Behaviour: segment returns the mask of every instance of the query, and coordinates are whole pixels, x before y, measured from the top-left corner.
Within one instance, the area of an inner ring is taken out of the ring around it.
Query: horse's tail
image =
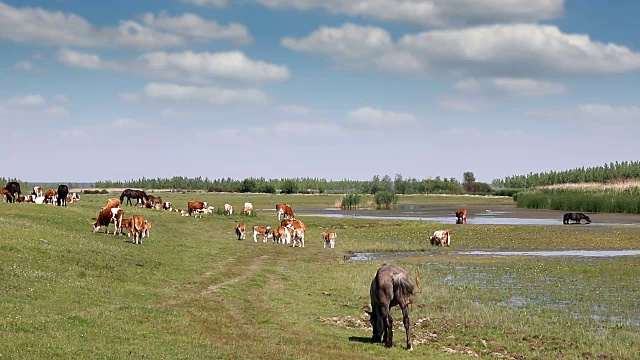
[[[401,274],[394,274],[393,277],[394,293],[394,297],[401,300],[401,306],[405,306],[411,303],[410,297],[414,292],[414,286],[407,277]]]

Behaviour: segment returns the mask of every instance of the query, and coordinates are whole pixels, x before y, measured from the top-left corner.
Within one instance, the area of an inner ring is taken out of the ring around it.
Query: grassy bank
[[[0,356],[4,358],[54,358],[281,359],[468,358],[470,353],[485,358],[593,358],[637,359],[640,347],[637,307],[640,267],[637,257],[598,260],[521,258],[467,257],[452,254],[450,250],[483,249],[640,249],[636,227],[481,226],[469,225],[452,227],[452,248],[431,248],[425,238],[443,225],[428,222],[300,217],[308,226],[307,246],[303,249],[236,239],[232,227],[240,220],[250,225],[277,225],[274,204],[288,202],[295,208],[331,208],[341,196],[286,196],[239,194],[202,194],[197,197],[217,207],[229,202],[238,210],[244,201],[253,201],[257,217],[206,215],[200,220],[176,214],[124,206],[127,216],[138,212],[154,224],[149,238],[141,245],[131,245],[130,238],[91,233],[91,223],[108,195],[89,195],[66,208],[28,204],[0,204],[0,274],[2,281],[0,296]],[[403,349],[399,311],[393,311],[396,332],[394,349],[367,342],[371,334],[363,311],[369,304],[368,287],[380,261],[344,261],[351,251],[412,251],[429,250],[427,256],[403,256],[392,260],[420,279],[420,292],[414,296],[411,316],[415,351],[410,353]],[[505,204],[510,199],[431,196],[400,196],[399,203],[454,208],[462,204]],[[337,249],[323,249],[319,234],[330,228],[338,233]],[[194,195],[170,193],[160,195],[180,207]]]
[[[548,188],[520,192],[514,195],[518,207],[523,208],[557,210],[591,212],[623,213],[640,214],[640,188],[628,188],[623,190],[611,189],[582,189]]]

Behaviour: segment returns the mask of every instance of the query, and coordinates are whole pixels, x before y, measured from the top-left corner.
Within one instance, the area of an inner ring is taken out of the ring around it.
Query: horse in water
[[[142,190],[137,190],[127,189],[122,192],[122,193],[120,197],[120,201],[124,204],[124,199],[126,196],[128,205],[132,205],[131,198],[132,200],[132,198],[137,200],[137,202],[148,201],[148,197],[146,193]]]
[[[368,312],[373,330],[372,341],[377,342],[382,340],[387,348],[393,346],[393,320],[390,313],[390,308],[396,305],[400,306],[403,316],[403,322],[406,333],[406,338],[407,350],[412,350],[410,335],[409,304],[411,303],[411,296],[414,291],[414,285],[411,283],[405,270],[396,266],[383,264],[377,271],[370,288],[371,305],[372,311]]]
[[[586,215],[582,213],[565,213],[563,219],[563,224],[569,224],[571,219],[575,223],[577,224],[581,222],[582,219],[586,220],[587,224],[591,223],[591,222],[590,218]]]

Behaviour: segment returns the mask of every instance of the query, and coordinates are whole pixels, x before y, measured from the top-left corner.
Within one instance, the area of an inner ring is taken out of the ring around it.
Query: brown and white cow
[[[300,247],[305,247],[305,230],[301,228],[292,228],[293,230],[292,243],[292,247],[295,247],[297,242],[298,243]]]
[[[142,238],[146,237],[149,238],[150,236],[150,230],[152,226],[152,224],[146,220],[143,221],[142,234]]]
[[[244,222],[240,222],[234,227],[238,240],[242,240],[246,239],[246,223]]]
[[[45,203],[54,204],[57,196],[57,194],[56,190],[52,190],[54,189],[50,190],[47,190],[44,197],[45,197],[44,202]]]
[[[129,229],[132,235],[132,242],[135,244],[142,244],[142,238],[144,230],[144,218],[140,215],[134,215],[129,218]]]
[[[120,199],[118,198],[111,198],[109,199],[108,199],[105,207],[103,208],[114,207],[119,207],[121,203]]]
[[[467,224],[467,210],[465,209],[458,209],[455,211],[455,215],[457,219],[456,222],[456,224]]]
[[[277,204],[276,206],[276,210],[279,222],[281,220],[281,216],[282,216],[286,219],[295,219],[295,214],[294,214],[290,205],[282,203],[283,204]]]
[[[111,207],[106,207],[101,209],[99,213],[95,223],[93,224],[94,232],[93,230],[94,234],[95,232],[99,231],[101,226],[104,226],[106,230],[106,234],[108,234],[108,227],[113,218],[112,209]]]
[[[207,202],[203,202],[191,200],[188,203],[188,215],[182,215],[185,216],[192,216],[196,217],[200,216],[201,219],[203,213],[211,213],[213,210],[213,206],[208,206]]]
[[[429,237],[429,242],[430,240],[431,245],[438,245],[442,246],[446,245],[448,247],[450,244],[450,233],[448,229],[446,230],[441,230],[435,231],[433,235]]]
[[[172,203],[167,201],[165,201],[162,206],[162,209],[167,211],[171,211],[173,210]]]
[[[123,235],[123,229],[126,229],[127,231],[127,236],[129,237],[131,236],[130,223],[130,219],[128,218],[123,218],[121,223],[120,232],[119,230],[120,235]]]
[[[10,202],[8,203],[14,202],[14,196],[10,191],[5,188],[0,188],[0,196],[2,196],[4,202]]]
[[[337,233],[333,232],[324,232],[321,234],[324,242],[324,247],[325,249],[328,243],[331,249],[335,247],[335,245],[337,237]]]
[[[124,210],[118,207],[114,207],[116,208],[111,208],[112,219],[111,220],[114,224],[115,229],[114,230],[114,235],[121,234],[122,221],[124,216]]]
[[[244,205],[243,209],[242,214],[251,216],[250,215],[253,213],[254,209],[253,204],[250,202],[245,202]]]
[[[261,226],[254,226],[253,229],[253,234],[254,242],[257,242],[257,236],[262,234],[263,238],[263,242],[267,242],[268,237],[271,232],[271,230],[270,226],[265,226],[267,227]]]
[[[224,211],[225,215],[229,215],[229,216],[233,214],[233,207],[229,204],[224,204]]]
[[[283,219],[281,222],[281,226],[287,227],[288,226],[293,226],[294,229],[301,229],[305,231],[306,231],[306,226],[302,221],[298,220],[287,219]]]
[[[287,228],[282,226],[278,226],[272,231],[273,237],[273,243],[287,244],[291,244],[292,235],[290,231],[294,229],[289,229]]]
[[[43,196],[44,196],[44,190],[43,188],[39,186],[35,186],[33,189],[33,190],[32,194],[36,196],[36,197]]]

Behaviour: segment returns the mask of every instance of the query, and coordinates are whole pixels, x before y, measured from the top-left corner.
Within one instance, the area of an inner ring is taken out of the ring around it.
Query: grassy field
[[[14,359],[86,358],[130,359],[378,359],[395,358],[466,359],[474,355],[490,359],[640,359],[640,317],[638,313],[640,260],[637,256],[605,259],[459,256],[452,251],[467,250],[640,249],[640,228],[629,226],[514,226],[460,225],[452,227],[452,248],[431,248],[425,238],[443,225],[424,222],[300,217],[308,226],[305,249],[253,242],[250,233],[245,241],[237,241],[232,227],[240,220],[252,225],[277,225],[274,204],[287,201],[295,209],[331,208],[340,196],[162,193],[162,197],[181,208],[190,199],[204,200],[217,207],[229,202],[238,211],[244,201],[251,201],[257,210],[256,217],[205,215],[201,220],[165,212],[124,206],[126,216],[141,214],[153,224],[150,238],[135,246],[128,237],[92,233],[91,223],[109,195],[86,195],[66,209],[52,206],[0,203],[0,274],[2,281],[0,296],[0,358]],[[413,280],[419,279],[420,291],[414,296],[411,315],[414,352],[404,350],[400,311],[394,310],[395,346],[391,350],[369,342],[371,333],[363,310],[369,306],[368,286],[381,261],[345,261],[350,252],[398,252],[428,250],[423,256],[396,256],[392,261],[408,270]],[[400,203],[456,208],[459,204],[507,204],[511,199],[498,198],[424,196],[400,196]],[[338,233],[337,249],[323,249],[320,233],[330,228]]]

